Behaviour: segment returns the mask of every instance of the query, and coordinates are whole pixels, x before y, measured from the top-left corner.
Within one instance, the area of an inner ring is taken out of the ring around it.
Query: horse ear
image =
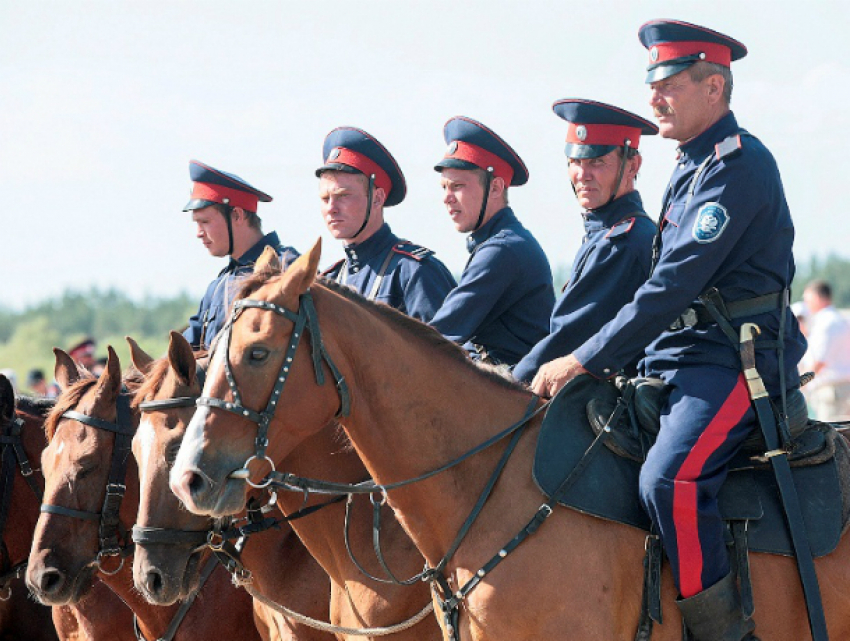
[[[4,422],[8,422],[11,418],[14,412],[15,404],[15,395],[11,383],[6,376],[0,374],[0,417]]]
[[[53,348],[56,361],[54,371],[54,376],[60,387],[64,390],[80,379],[80,370],[76,363],[66,352],[59,348]]]
[[[148,374],[153,363],[154,359],[142,349],[134,339],[125,335],[125,339],[129,345],[130,349],[130,354],[132,363],[135,368],[144,375]]]
[[[272,246],[266,246],[261,255],[255,263],[253,272],[256,274],[262,271],[269,271],[278,273],[282,271],[281,263],[278,255]]]
[[[285,271],[285,288],[288,289],[293,286],[297,289],[297,294],[299,295],[306,291],[314,282],[318,269],[319,262],[321,255],[321,238],[318,238],[316,242],[310,250],[296,259]]]
[[[118,396],[122,387],[122,380],[121,376],[120,363],[117,355],[112,347],[108,345],[108,356],[105,368],[98,381],[96,388],[96,396],[99,398],[105,398],[111,400]]]
[[[188,386],[195,380],[196,372],[196,363],[191,346],[182,334],[172,331],[170,334],[170,339],[168,351],[168,358],[170,366],[178,376],[181,382]]]

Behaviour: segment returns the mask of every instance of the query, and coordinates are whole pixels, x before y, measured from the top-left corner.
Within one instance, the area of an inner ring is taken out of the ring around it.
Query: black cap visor
[[[693,59],[687,58],[680,62],[672,61],[654,65],[647,67],[647,75],[645,83],[650,84],[665,79],[681,72],[690,67],[697,62],[699,62],[699,58]]]
[[[571,143],[567,143],[565,147],[565,153],[568,158],[573,159],[590,159],[603,156],[618,148],[614,145],[590,145]]]
[[[315,172],[316,177],[320,177],[326,171],[341,171],[347,173],[366,175],[359,170],[349,165],[338,163],[329,163],[317,169]]]
[[[440,172],[444,169],[449,168],[465,170],[481,170],[481,168],[473,163],[463,160],[455,158],[444,158],[433,167],[435,171]]]
[[[193,211],[203,209],[209,206],[221,204],[212,201],[201,199],[191,199],[188,203],[183,210],[185,212],[189,211]]]

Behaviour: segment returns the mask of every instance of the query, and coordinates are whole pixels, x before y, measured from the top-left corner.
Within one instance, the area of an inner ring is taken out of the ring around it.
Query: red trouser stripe
[[[678,472],[674,480],[673,507],[673,518],[676,532],[679,561],[680,589],[682,597],[687,598],[695,595],[703,590],[702,580],[703,558],[698,528],[698,485],[695,481],[701,474],[707,460],[726,440],[730,431],[738,424],[750,406],[750,400],[742,374],[736,385],[715,416],[697,440]]]

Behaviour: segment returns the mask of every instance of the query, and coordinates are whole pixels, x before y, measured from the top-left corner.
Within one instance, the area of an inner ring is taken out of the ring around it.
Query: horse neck
[[[455,459],[524,416],[532,399],[531,393],[504,385],[443,349],[435,348],[403,326],[369,314],[365,309],[357,309],[348,317],[342,313],[333,317],[346,329],[333,337],[345,357],[345,374],[351,388],[352,414],[341,421],[370,474],[377,483],[385,485],[419,476]],[[461,465],[421,482],[390,492],[389,499],[403,525],[411,534],[418,533],[417,545],[424,552],[441,547],[446,541],[422,541],[438,529],[434,525],[440,523],[452,530],[470,510],[477,497],[471,492],[458,492],[458,487],[483,488],[503,448],[495,447],[473,457]],[[362,336],[371,336],[367,344],[357,338]],[[358,323],[368,323],[368,327],[358,327]]]
[[[26,559],[31,545],[35,529],[40,513],[40,501],[22,475],[17,459],[15,458],[11,497],[5,530],[1,533],[13,560]],[[16,416],[24,421],[24,425],[21,436],[22,444],[33,473],[32,477],[40,488],[44,488],[44,481],[40,468],[41,453],[46,445],[44,434],[42,427],[43,421],[19,411]],[[11,449],[6,455],[15,457]]]

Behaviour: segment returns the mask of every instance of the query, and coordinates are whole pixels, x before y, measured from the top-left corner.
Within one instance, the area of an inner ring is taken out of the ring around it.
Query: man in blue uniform
[[[775,160],[761,142],[739,127],[729,107],[732,87],[731,62],[747,54],[739,41],[705,28],[681,22],[655,21],[643,25],[638,34],[650,57],[647,80],[651,89],[651,104],[663,137],[679,141],[679,157],[664,198],[654,273],[618,315],[570,355],[560,360],[557,371],[539,372],[531,387],[549,396],[580,372],[608,378],[646,345],[645,374],[665,379],[672,391],[661,413],[661,431],[641,473],[641,498],[660,534],[682,597],[678,605],[695,641],[752,639],[753,623],[743,617],[735,578],[730,569],[716,497],[726,475],[728,462],[756,424],[733,335],[727,337],[717,317],[735,334],[746,321],[760,326],[765,348],[757,350],[756,364],[771,397],[782,412],[785,391],[799,384],[797,366],[806,344],[786,300],[795,269],[792,254],[794,230]]]
[[[556,114],[568,122],[566,153],[570,183],[583,210],[585,233],[582,245],[574,261],[568,282],[551,316],[549,335],[538,343],[512,370],[518,380],[529,383],[541,366],[576,349],[633,298],[635,292],[649,276],[651,264],[651,248],[656,226],[645,213],[640,195],[635,189],[635,180],[642,162],[638,149],[641,135],[655,135],[659,128],[644,119],[614,106],[582,99],[564,99],[552,105]],[[636,374],[637,356],[624,369],[629,376]]]
[[[454,117],[444,127],[444,137],[449,146],[445,156],[434,168],[440,173],[445,205],[457,231],[468,234],[467,247],[470,255],[459,284],[449,295],[431,323],[444,336],[464,346],[474,358],[493,364],[515,365],[530,349],[548,333],[548,319],[554,305],[554,291],[549,263],[539,243],[519,221],[508,204],[508,187],[523,185],[528,181],[528,172],[522,160],[506,142],[482,124],[465,117]]]
[[[218,257],[230,256],[228,264],[209,285],[196,314],[191,317],[184,335],[194,348],[208,348],[226,320],[226,315],[236,287],[233,282],[236,277],[251,272],[256,261],[267,246],[273,247],[281,258],[282,265],[287,266],[299,255],[293,248],[281,244],[277,234],[273,232],[264,235],[257,212],[258,202],[270,202],[272,198],[237,176],[215,169],[193,159],[190,163],[190,177],[193,182],[191,199],[182,211],[192,211],[192,218],[197,226],[197,235],[211,255]]]
[[[347,285],[369,299],[385,303],[422,322],[429,321],[455,284],[454,278],[444,264],[435,257],[433,251],[397,237],[384,220],[383,209],[401,203],[407,193],[405,179],[396,161],[381,143],[364,131],[349,127],[341,127],[330,132],[323,143],[324,165],[317,170],[322,214],[329,231],[335,238],[343,241],[346,257],[323,274],[327,277]]]

